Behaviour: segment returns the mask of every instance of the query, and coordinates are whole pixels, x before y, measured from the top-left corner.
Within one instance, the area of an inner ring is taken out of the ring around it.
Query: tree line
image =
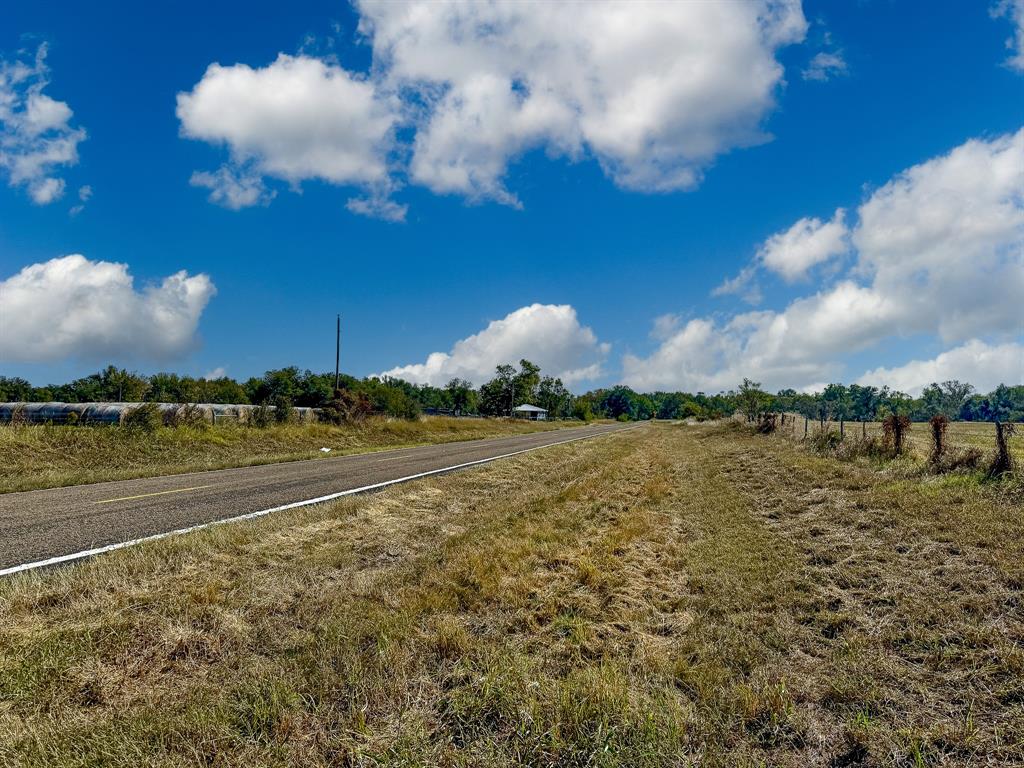
[[[893,412],[921,422],[941,413],[950,420],[983,421],[1024,421],[1024,386],[1001,385],[988,394],[977,393],[971,385],[955,380],[931,384],[916,398],[882,386],[830,384],[816,394],[784,389],[772,394],[762,390],[759,383],[746,379],[737,389],[716,394],[673,392],[640,393],[621,385],[573,395],[559,378],[543,374],[540,367],[525,358],[517,365],[498,365],[492,378],[478,387],[471,382],[456,377],[441,387],[411,383],[397,378],[358,378],[342,374],[337,392],[333,373],[317,373],[292,366],[268,371],[262,376],[240,381],[225,376],[209,379],[162,372],[147,376],[113,366],[67,383],[35,387],[23,378],[0,376],[0,402],[204,402],[325,408],[343,418],[353,414],[377,414],[414,419],[424,412],[495,416],[509,415],[513,408],[526,402],[547,409],[550,418],[645,420],[650,418],[711,420],[740,412],[752,417],[767,411],[798,413],[810,419],[873,421]]]

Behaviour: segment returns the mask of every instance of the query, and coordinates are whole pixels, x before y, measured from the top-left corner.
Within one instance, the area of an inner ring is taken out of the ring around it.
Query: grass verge
[[[528,422],[519,420],[426,417],[413,421],[372,418],[357,424],[338,426],[322,424],[283,424],[260,429],[229,423],[206,428],[162,427],[151,432],[119,427],[87,427],[30,425],[0,426],[0,493],[289,461],[463,440],[507,436],[542,430],[579,426],[580,422]],[[319,450],[323,447],[332,449],[328,455]]]
[[[987,485],[946,488],[808,454],[794,445],[713,426],[662,425],[535,452],[479,469],[124,551],[67,569],[18,577],[0,584],[0,765],[432,765],[707,766],[1024,765],[1024,508]]]

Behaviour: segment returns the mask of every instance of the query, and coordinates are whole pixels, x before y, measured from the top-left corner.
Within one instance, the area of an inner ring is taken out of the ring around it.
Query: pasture
[[[17,577],[0,584],[0,763],[15,765],[397,765],[703,766],[1024,765],[1024,513],[1019,476],[989,482],[972,475],[921,476],[815,454],[784,437],[757,435],[737,424],[654,426],[536,452],[472,470],[115,553],[71,568]]]

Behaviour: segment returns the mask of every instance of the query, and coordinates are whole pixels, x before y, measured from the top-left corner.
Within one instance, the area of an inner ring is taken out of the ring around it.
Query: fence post
[[[808,427],[809,419],[805,416],[805,421],[804,438],[806,438],[808,434]]]
[[[843,439],[844,437],[844,419],[840,419],[840,438]]]
[[[866,440],[866,421],[862,419],[862,439]]]

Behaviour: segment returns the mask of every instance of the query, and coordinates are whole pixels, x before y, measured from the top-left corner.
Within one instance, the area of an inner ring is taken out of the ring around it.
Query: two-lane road
[[[52,562],[67,561],[149,537],[309,503],[476,464],[518,453],[619,431],[625,425],[599,425],[575,429],[548,431],[511,437],[460,442],[312,460],[5,494],[0,494],[0,575]]]

